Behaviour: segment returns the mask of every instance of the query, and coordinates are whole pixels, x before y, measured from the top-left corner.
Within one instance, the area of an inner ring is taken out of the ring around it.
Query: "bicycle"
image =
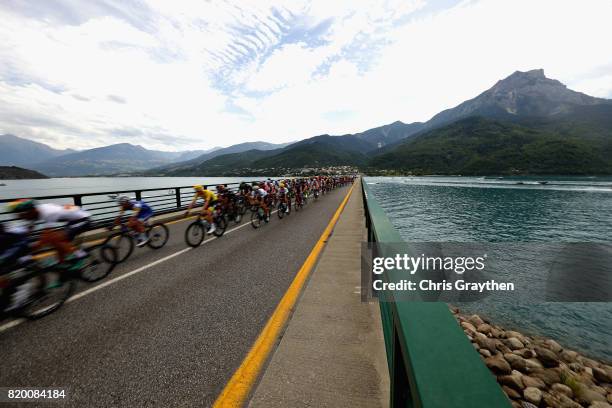
[[[0,320],[7,317],[22,317],[33,320],[41,318],[50,314],[59,309],[72,294],[76,287],[76,272],[69,269],[61,269],[59,263],[43,266],[32,259],[23,264],[17,265],[17,269],[0,276]],[[17,292],[19,285],[30,284],[30,292],[27,300],[21,306],[8,310],[13,302],[12,295]]]
[[[266,223],[270,222],[269,221],[269,217],[265,214],[264,208],[260,205],[257,205],[257,210],[251,213],[251,223],[252,227],[256,229],[260,227],[262,223],[262,221]]]
[[[244,216],[248,208],[247,201],[243,195],[238,195],[236,198],[236,204],[235,202],[236,210],[241,216]]]
[[[203,241],[208,230],[208,222],[202,218],[202,214],[200,213],[195,221],[190,224],[185,231],[185,240],[188,245],[192,247],[199,247]],[[217,237],[221,237],[224,233],[227,227],[227,221],[219,208],[215,208],[213,215],[213,222],[215,225],[215,231],[212,233]]]
[[[118,263],[118,253],[117,249],[110,245],[103,243],[101,244],[88,247],[81,246],[82,250],[86,252],[87,256],[85,259],[86,265],[80,270],[79,278],[83,281],[90,283],[98,281],[109,275],[114,269]],[[98,249],[100,250],[100,255],[98,258],[93,252]]]
[[[120,230],[109,235],[103,243],[103,245],[113,247],[117,252],[117,258],[116,263],[122,263],[131,255],[134,249],[136,237],[138,233],[121,222]],[[148,239],[147,246],[152,249],[156,250],[162,248],[167,242],[169,238],[169,229],[164,223],[160,222],[147,223],[145,225],[145,233]]]
[[[286,215],[290,215],[291,207],[287,203],[282,200],[281,200],[278,205],[277,212],[279,219],[281,219]]]
[[[304,204],[302,198],[302,194],[300,193],[296,193],[295,198],[295,202],[294,207],[296,212],[303,208]]]

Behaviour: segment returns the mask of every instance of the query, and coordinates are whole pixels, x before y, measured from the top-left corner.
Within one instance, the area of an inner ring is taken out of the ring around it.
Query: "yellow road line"
[[[308,277],[347,202],[353,190],[354,184],[341,203],[324,231],[300,269],[270,318],[240,366],[232,376],[212,407],[217,408],[241,407],[250,393],[281,332],[284,327]]]

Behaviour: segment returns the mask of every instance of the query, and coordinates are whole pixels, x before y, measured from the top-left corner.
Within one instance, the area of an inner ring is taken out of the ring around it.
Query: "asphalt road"
[[[147,248],[136,248],[130,259],[115,270],[102,284],[123,275],[127,277],[73,300],[55,313],[39,321],[23,323],[0,332],[0,387],[66,387],[69,399],[62,406],[130,406],[210,406],[241,362],[347,192],[346,187],[334,191],[281,221],[274,214],[270,223],[256,230],[247,225],[195,249],[164,259],[186,248],[183,236],[188,221],[170,225],[170,242],[158,252]],[[93,285],[81,285],[80,291],[90,289]],[[156,259],[162,261],[150,266]]]

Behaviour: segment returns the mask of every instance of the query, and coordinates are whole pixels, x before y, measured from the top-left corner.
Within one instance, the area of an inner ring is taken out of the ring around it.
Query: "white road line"
[[[187,252],[196,248],[188,247],[136,269],[106,281],[91,288],[70,297],[66,302],[67,303],[77,300],[83,297],[122,280],[141,272]],[[0,326],[0,333],[27,321],[26,319],[17,319],[8,322]],[[250,221],[224,232],[226,235],[251,224]],[[219,237],[214,237],[203,241],[201,245],[203,245],[216,239]],[[279,210],[272,211],[271,215],[277,212]]]

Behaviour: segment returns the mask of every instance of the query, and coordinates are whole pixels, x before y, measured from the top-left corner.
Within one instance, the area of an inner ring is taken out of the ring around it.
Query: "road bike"
[[[278,205],[277,212],[279,219],[281,219],[286,215],[290,215],[290,209],[291,207],[287,203],[282,200],[281,200]]]
[[[268,223],[269,221],[269,216],[266,216],[264,208],[260,205],[257,205],[257,207],[256,211],[252,212],[251,217],[251,223],[252,227],[256,229],[260,227],[263,221],[263,223]]]
[[[116,263],[122,263],[131,255],[134,250],[136,240],[139,233],[121,222],[119,231],[111,233],[104,242],[103,245],[115,248],[116,252]],[[152,222],[154,223],[145,222],[145,234],[148,240],[146,245],[150,248],[156,250],[162,248],[167,242],[169,238],[169,229],[163,222]]]
[[[80,270],[72,270],[71,261],[67,261],[61,264],[53,263],[45,266],[30,257],[27,261],[23,261],[15,265],[15,269],[10,272],[0,275],[0,319],[11,317],[22,317],[30,319],[38,319],[48,315],[60,308],[75,290],[76,280],[79,276]],[[15,293],[19,290],[28,290],[27,298],[23,304],[17,307],[12,307]],[[27,289],[23,289],[23,285],[27,285]]]
[[[185,240],[188,245],[192,247],[199,247],[203,241],[208,230],[209,223],[203,218],[201,212],[195,220],[189,225],[185,231]],[[227,227],[227,222],[224,215],[218,207],[213,212],[213,222],[215,225],[215,230],[212,234],[217,237],[221,237],[224,233]]]

